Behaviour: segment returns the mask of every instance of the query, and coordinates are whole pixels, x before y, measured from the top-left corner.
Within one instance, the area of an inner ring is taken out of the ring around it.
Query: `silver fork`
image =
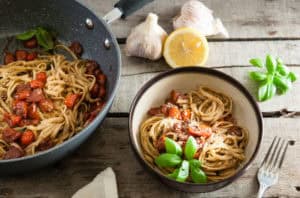
[[[279,175],[279,171],[283,162],[284,158],[288,145],[288,141],[276,136],[273,140],[273,141],[261,165],[258,171],[257,177],[260,185],[259,191],[257,197],[257,198],[261,198],[266,189],[271,186],[277,183]]]

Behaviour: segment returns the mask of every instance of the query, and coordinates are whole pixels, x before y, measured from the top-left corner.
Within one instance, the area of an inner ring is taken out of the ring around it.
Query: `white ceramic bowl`
[[[254,159],[258,151],[262,139],[263,127],[262,116],[258,106],[254,99],[244,87],[236,80],[228,75],[216,70],[206,68],[194,67],[183,67],[185,68],[174,69],[158,75],[149,81],[139,90],[131,106],[129,120],[129,132],[131,144],[142,164],[149,168],[150,171],[160,177],[164,183],[179,190],[190,192],[206,192],[218,189],[227,185],[239,177],[249,166]],[[159,106],[164,103],[165,100],[173,89],[181,91],[188,91],[194,89],[200,86],[205,86],[229,96],[233,99],[233,115],[239,124],[249,130],[249,141],[245,151],[246,159],[235,175],[225,180],[217,182],[204,184],[182,183],[176,181],[168,178],[155,169],[154,169],[144,160],[139,139],[139,128],[142,122],[146,119],[148,110],[152,107]]]

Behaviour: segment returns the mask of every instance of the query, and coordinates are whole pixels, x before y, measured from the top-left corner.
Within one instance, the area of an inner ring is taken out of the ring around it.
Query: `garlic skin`
[[[127,56],[133,56],[146,58],[152,60],[156,60],[162,57],[163,44],[167,36],[166,32],[163,28],[158,25],[158,18],[157,14],[149,13],[145,21],[133,28],[130,34],[127,38],[126,43],[125,52]]]
[[[173,23],[174,30],[183,27],[189,27],[194,28],[201,32],[204,36],[214,36],[218,37],[227,38],[230,36],[219,18],[215,19],[212,14],[214,12],[208,8],[201,2],[197,0],[190,0],[187,2],[182,6],[180,15],[174,18]]]

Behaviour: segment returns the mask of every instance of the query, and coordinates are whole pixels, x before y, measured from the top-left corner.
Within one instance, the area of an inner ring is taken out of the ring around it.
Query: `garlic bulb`
[[[227,38],[229,36],[227,31],[223,25],[220,19],[215,19],[212,14],[213,12],[208,8],[201,2],[197,0],[190,0],[187,2],[182,6],[180,15],[176,17],[173,21],[173,25],[174,29],[177,29],[183,27],[190,27],[194,28],[198,30],[205,36],[210,36],[214,35]]]
[[[157,14],[149,13],[145,21],[140,24],[134,28],[132,30],[126,41],[126,46],[125,51],[127,56],[132,56],[143,57],[152,60],[156,60],[160,58],[161,58],[162,54],[163,44],[167,36],[167,34],[164,29],[161,28],[158,24],[158,18]]]

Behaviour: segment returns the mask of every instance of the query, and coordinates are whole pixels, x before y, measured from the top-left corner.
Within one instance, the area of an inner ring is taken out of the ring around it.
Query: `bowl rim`
[[[115,82],[111,83],[112,87],[111,90],[111,94],[106,96],[106,100],[104,105],[101,111],[97,115],[94,120],[85,127],[80,131],[70,138],[66,140],[61,143],[43,151],[41,151],[32,155],[29,155],[18,158],[8,159],[4,160],[4,159],[0,160],[0,164],[6,164],[29,160],[35,158],[47,156],[53,152],[58,151],[66,145],[70,144],[77,139],[82,136],[89,131],[92,130],[93,126],[101,123],[105,118],[112,104],[117,92],[120,83],[121,77],[122,62],[121,51],[117,40],[108,24],[104,22],[102,18],[97,17],[93,11],[80,3],[81,2],[74,1],[73,4],[78,7],[86,10],[94,18],[98,20],[93,23],[101,24],[105,27],[105,31],[109,34],[107,36],[110,40],[114,49],[115,47],[116,54],[115,58],[117,59],[117,68],[115,71],[116,78]]]
[[[210,186],[218,186],[216,189],[222,188],[231,183],[240,177],[250,166],[256,157],[260,147],[262,141],[263,131],[263,117],[257,102],[256,102],[254,98],[244,86],[237,80],[225,73],[214,69],[202,67],[189,66],[185,67],[177,68],[167,71],[161,73],[153,77],[144,84],[139,90],[133,100],[129,110],[129,118],[128,123],[129,140],[132,147],[140,162],[146,167],[154,174],[165,180],[182,185],[199,186],[207,187]],[[188,182],[179,182],[175,180],[169,178],[163,174],[159,171],[153,168],[147,163],[142,155],[138,151],[137,145],[135,145],[132,127],[133,118],[136,106],[140,99],[147,90],[152,86],[157,83],[161,80],[167,77],[181,73],[199,73],[221,78],[235,87],[244,95],[250,103],[255,112],[256,121],[258,124],[259,129],[258,140],[254,152],[247,163],[239,170],[235,174],[228,178],[220,181],[207,183],[203,184]],[[227,184],[223,183],[227,181]],[[223,184],[222,186],[217,184]]]

